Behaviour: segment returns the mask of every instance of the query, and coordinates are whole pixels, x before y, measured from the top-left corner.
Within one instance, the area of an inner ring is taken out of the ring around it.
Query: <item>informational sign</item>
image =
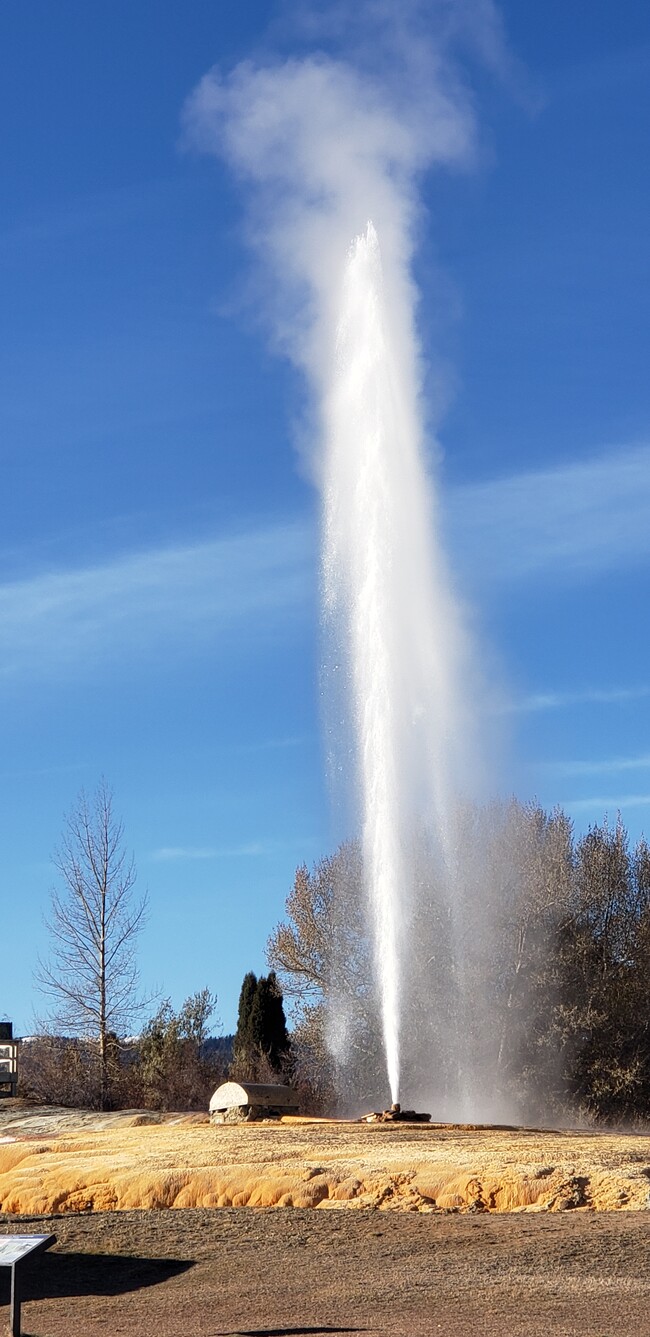
[[[13,1266],[33,1251],[47,1247],[47,1243],[53,1241],[53,1235],[12,1235],[10,1236],[0,1236],[0,1266]]]
[[[21,1293],[22,1287],[21,1274],[24,1269],[20,1266],[30,1255],[43,1251],[56,1242],[56,1237],[53,1233],[44,1235],[0,1235],[0,1267],[11,1267],[11,1289],[9,1323],[8,1331],[11,1337],[21,1337]]]

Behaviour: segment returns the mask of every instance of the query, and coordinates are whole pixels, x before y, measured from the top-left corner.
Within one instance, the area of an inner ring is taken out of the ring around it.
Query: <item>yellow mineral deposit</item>
[[[0,1145],[0,1210],[24,1214],[141,1208],[224,1207],[293,1207],[341,1210],[372,1208],[416,1212],[443,1210],[503,1212],[577,1210],[639,1210],[650,1202],[650,1140],[641,1134],[489,1129],[432,1126],[364,1125],[295,1121],[216,1127],[192,1117],[170,1117],[156,1122],[115,1114],[71,1130],[69,1123],[43,1137],[14,1128],[15,1141]]]

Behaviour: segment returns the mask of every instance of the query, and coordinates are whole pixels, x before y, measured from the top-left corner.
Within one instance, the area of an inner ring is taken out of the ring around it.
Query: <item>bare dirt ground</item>
[[[20,1220],[0,1226],[19,1233],[53,1231],[58,1239],[56,1250],[35,1261],[23,1310],[23,1331],[31,1337],[131,1335],[135,1337],[231,1337],[235,1334],[284,1335],[309,1333],[420,1334],[479,1337],[646,1337],[650,1330],[650,1214],[573,1212],[547,1216],[433,1215],[220,1209],[145,1211]]]
[[[426,1334],[477,1337],[650,1337],[650,1137],[637,1134],[393,1126],[293,1124],[214,1128],[189,1116],[98,1115],[74,1111],[22,1110],[5,1105],[0,1111],[0,1233],[56,1233],[57,1247],[32,1264],[23,1315],[25,1337],[94,1337],[125,1333],[141,1337],[221,1337],[248,1334],[288,1337],[304,1333]],[[0,1270],[0,1306],[8,1302],[7,1273]]]

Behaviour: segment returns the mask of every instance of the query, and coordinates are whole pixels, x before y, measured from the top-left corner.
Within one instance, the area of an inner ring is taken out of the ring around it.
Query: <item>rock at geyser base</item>
[[[395,1102],[388,1109],[378,1112],[372,1112],[361,1117],[360,1122],[367,1123],[419,1123],[426,1124],[431,1122],[431,1114],[427,1112],[417,1112],[413,1110],[402,1110],[400,1103]]]
[[[298,1098],[292,1088],[284,1084],[269,1084],[251,1083],[246,1081],[238,1082],[230,1080],[224,1083],[216,1089],[210,1101],[209,1109],[211,1122],[218,1123],[246,1123],[268,1118],[277,1118],[298,1113]]]

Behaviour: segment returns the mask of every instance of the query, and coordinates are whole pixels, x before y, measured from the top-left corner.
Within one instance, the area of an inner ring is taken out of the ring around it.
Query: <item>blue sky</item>
[[[217,992],[224,1027],[232,1028],[242,973],[264,968],[263,943],[282,913],[296,865],[328,853],[336,836],[323,777],[318,676],[317,499],[304,464],[306,405],[302,378],[277,349],[260,314],[240,185],[224,163],[188,148],[181,126],[185,101],[210,67],[304,55],[316,46],[373,66],[373,36],[333,22],[312,30],[294,7],[195,0],[188,4],[33,0],[1,6],[0,433],[3,461],[0,550],[0,662],[3,966],[0,1006],[24,1033],[32,1028],[34,956],[47,948],[42,921],[53,876],[50,858],[75,795],[107,776],[152,907],[141,949],[143,981],[179,1002],[206,983]],[[505,2],[499,5],[511,58],[495,76],[467,60],[479,135],[473,166],[423,176],[415,273],[427,392],[438,427],[443,517],[452,568],[495,690],[494,789],[565,805],[579,830],[620,808],[634,838],[650,825],[650,634],[646,609],[650,563],[649,229],[650,9],[636,0]]]

